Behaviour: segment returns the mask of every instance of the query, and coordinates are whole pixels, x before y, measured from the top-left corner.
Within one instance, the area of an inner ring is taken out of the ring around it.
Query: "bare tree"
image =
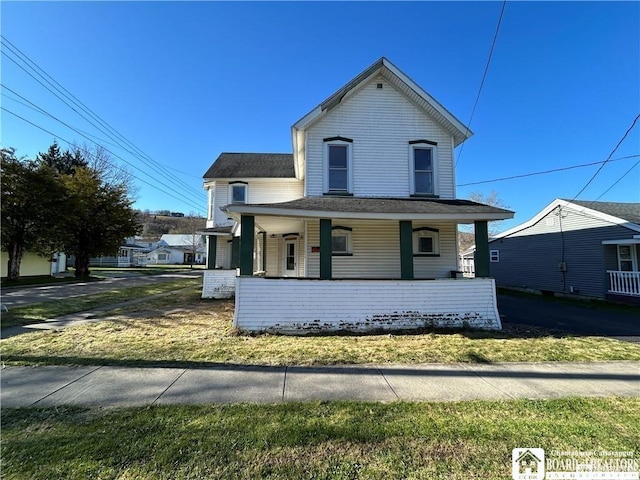
[[[173,230],[171,233],[178,233],[187,235],[188,240],[186,243],[188,258],[188,262],[192,268],[197,257],[198,251],[202,248],[204,243],[202,237],[198,232],[202,231],[206,226],[206,219],[202,217],[192,216],[184,217],[180,223],[180,226]]]
[[[499,196],[496,191],[492,191],[488,194],[477,191],[469,193],[468,199],[475,202],[500,208],[506,209],[510,208]],[[474,228],[474,224],[459,225],[458,244],[460,253],[475,244]],[[499,233],[501,220],[488,222],[488,232],[490,237]]]

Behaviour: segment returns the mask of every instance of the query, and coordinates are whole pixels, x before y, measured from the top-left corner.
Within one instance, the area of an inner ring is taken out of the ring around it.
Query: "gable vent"
[[[383,87],[383,83],[377,83],[376,87],[378,88],[376,89],[382,89]]]

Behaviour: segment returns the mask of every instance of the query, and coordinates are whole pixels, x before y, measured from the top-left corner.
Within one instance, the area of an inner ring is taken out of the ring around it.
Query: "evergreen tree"
[[[1,240],[2,249],[8,253],[7,279],[17,281],[24,252],[29,251],[48,257],[60,247],[61,225],[60,220],[64,214],[66,205],[66,197],[64,189],[57,177],[55,171],[45,164],[39,163],[16,157],[14,149],[9,148],[1,150]]]

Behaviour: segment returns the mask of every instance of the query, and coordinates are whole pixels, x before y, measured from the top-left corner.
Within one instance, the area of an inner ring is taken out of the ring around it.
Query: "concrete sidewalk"
[[[145,367],[141,368],[97,366],[83,367],[45,366],[39,367],[6,367],[1,370],[0,404],[4,407],[39,407],[65,405],[104,406],[140,406],[158,404],[199,404],[244,402],[255,403],[274,403],[292,401],[333,400],[390,401],[399,400],[428,401],[501,400],[520,398],[536,399],[575,396],[597,397],[618,396],[640,396],[640,362],[622,362],[573,363],[436,364],[311,367],[278,367],[219,365],[210,367],[184,368]]]

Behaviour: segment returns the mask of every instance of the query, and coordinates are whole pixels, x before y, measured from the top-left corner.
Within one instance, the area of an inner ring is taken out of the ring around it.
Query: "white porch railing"
[[[640,272],[636,271],[608,271],[610,282],[610,288],[608,292],[618,294],[640,296]]]

